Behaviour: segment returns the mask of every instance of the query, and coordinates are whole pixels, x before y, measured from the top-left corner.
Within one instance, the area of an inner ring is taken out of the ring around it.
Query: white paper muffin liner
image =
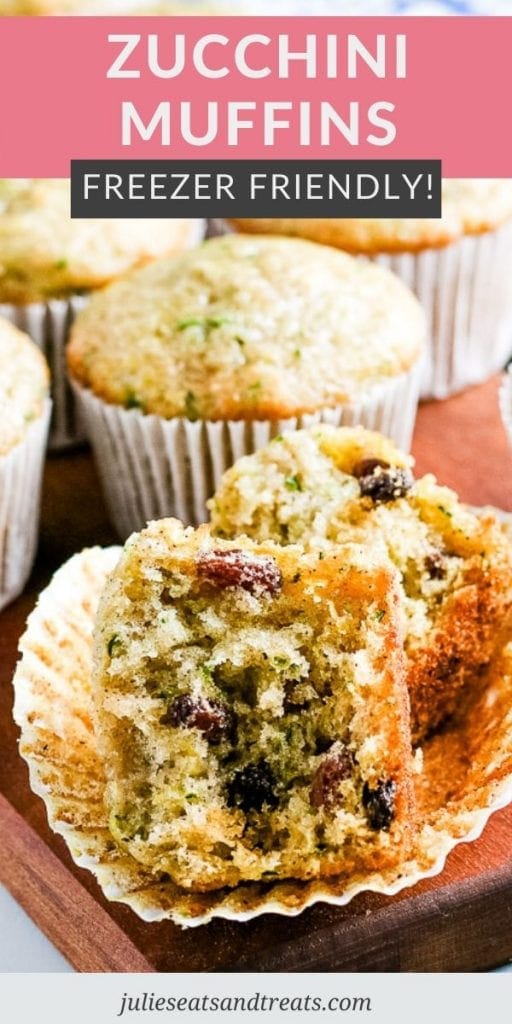
[[[187,525],[197,525],[207,519],[206,501],[216,490],[226,469],[242,456],[255,452],[277,435],[323,422],[336,426],[362,425],[391,437],[403,450],[409,452],[417,407],[421,367],[418,363],[412,370],[374,389],[372,396],[354,404],[323,410],[315,414],[274,421],[190,421],[183,418],[165,419],[107,403],[97,397],[89,390],[73,384],[85,420],[87,433],[92,445],[111,520],[122,539],[141,528],[150,520],[174,515]]]
[[[51,377],[51,394],[53,406],[49,440],[49,445],[52,450],[64,449],[85,439],[85,433],[67,377],[65,353],[65,346],[71,325],[77,314],[87,301],[87,297],[83,295],[75,295],[65,299],[55,299],[23,305],[0,304],[0,314],[29,335],[43,353],[49,365]]]
[[[6,455],[0,456],[0,610],[21,593],[31,571],[37,546],[42,475],[52,403],[48,400],[41,416],[31,424],[22,441]]]
[[[466,236],[445,248],[424,250],[418,253],[379,254],[371,259],[396,273],[420,300],[428,318],[427,351],[420,397],[441,399],[481,382],[503,368],[512,354],[512,296],[511,277],[512,255],[512,222],[498,229],[476,236]]]
[[[106,898],[128,904],[139,917],[148,922],[170,919],[183,926],[201,925],[217,917],[243,922],[268,912],[292,917],[318,901],[342,907],[364,890],[391,896],[441,871],[452,848],[478,838],[492,814],[512,801],[512,640],[505,644],[483,689],[457,722],[425,745],[415,781],[418,810],[417,830],[410,855],[397,867],[380,872],[299,883],[292,880],[267,884],[250,883],[214,892],[193,894],[150,872],[112,841],[104,801],[106,775],[96,734],[92,690],[92,630],[101,591],[120,554],[120,548],[94,549],[77,554],[56,573],[30,616],[19,647],[22,655],[14,677],[15,698],[14,717],[21,730],[20,752],[29,766],[31,788],[44,799],[51,828],[63,837],[76,864],[93,872]]]

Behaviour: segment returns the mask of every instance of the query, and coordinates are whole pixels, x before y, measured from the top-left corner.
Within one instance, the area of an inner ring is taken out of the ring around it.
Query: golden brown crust
[[[0,303],[24,304],[41,301],[99,288],[136,267],[144,265],[152,260],[188,249],[202,237],[201,222],[193,220],[99,219],[72,219],[70,215],[70,183],[63,179],[0,179]]]
[[[413,739],[417,741],[430,734],[454,713],[463,690],[474,683],[502,642],[502,629],[510,610],[510,588],[512,584],[511,566],[504,559],[486,572],[474,572],[470,566],[464,572],[460,588],[444,601],[434,632],[427,647],[414,652],[408,674],[408,683],[411,702],[411,714],[414,725]]]

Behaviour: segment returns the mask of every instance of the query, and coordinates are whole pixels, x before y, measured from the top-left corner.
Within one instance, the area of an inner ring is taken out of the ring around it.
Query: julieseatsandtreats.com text
[[[208,1013],[222,1012],[227,1013],[255,1013],[266,1012],[317,1013],[321,1012],[366,1014],[373,1012],[372,1000],[366,996],[332,996],[325,998],[319,995],[275,996],[256,992],[249,996],[243,995],[215,995],[171,996],[167,997],[145,992],[131,995],[125,992],[122,996],[117,1016],[122,1017],[132,1014],[154,1012],[185,1013],[189,1012]]]

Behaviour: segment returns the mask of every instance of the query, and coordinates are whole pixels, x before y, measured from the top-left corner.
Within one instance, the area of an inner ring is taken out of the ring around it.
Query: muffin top
[[[301,240],[230,235],[208,241],[194,251],[172,260],[161,260],[135,272],[94,296],[74,323],[67,355],[72,375],[102,399],[165,417],[185,416],[191,419],[281,419],[370,396],[376,387],[408,370],[421,353],[425,329],[424,315],[416,299],[396,277],[386,270],[336,251]]]
[[[32,179],[0,179],[0,301],[18,304],[41,300],[99,287],[134,267],[189,246],[197,240],[201,223],[195,220],[93,219],[70,219],[70,185],[68,180]]]
[[[310,218],[306,219],[235,219],[230,222],[242,231],[299,236],[356,253],[416,251],[426,248],[444,247],[465,235],[478,234],[494,229],[512,217],[512,181],[508,179],[444,179],[442,187],[442,217],[438,219],[377,219]]]
[[[4,318],[0,318],[0,455],[4,455],[22,441],[31,423],[41,415],[48,394],[49,372],[43,356],[40,351],[27,335],[20,331]]]

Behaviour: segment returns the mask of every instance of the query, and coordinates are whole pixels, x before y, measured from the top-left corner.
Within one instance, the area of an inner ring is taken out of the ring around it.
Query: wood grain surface
[[[144,924],[126,907],[105,901],[91,874],[74,866],[61,839],[48,830],[43,802],[29,791],[26,767],[17,754],[17,733],[11,717],[12,698],[11,679],[17,656],[17,642],[36,594],[59,564],[81,547],[113,541],[90,454],[84,451],[47,460],[38,561],[26,593],[0,615],[0,879],[64,955],[80,971],[401,971],[473,971],[493,967],[512,959],[512,807],[494,815],[479,841],[456,848],[442,874],[392,898],[363,893],[344,909],[318,905],[292,920],[271,914],[243,925],[220,920],[199,929],[181,930],[169,923]],[[439,480],[456,488],[463,499],[473,504],[493,504],[512,511],[512,455],[498,414],[496,379],[445,402],[424,404],[420,409],[414,443],[418,474],[434,471]]]

